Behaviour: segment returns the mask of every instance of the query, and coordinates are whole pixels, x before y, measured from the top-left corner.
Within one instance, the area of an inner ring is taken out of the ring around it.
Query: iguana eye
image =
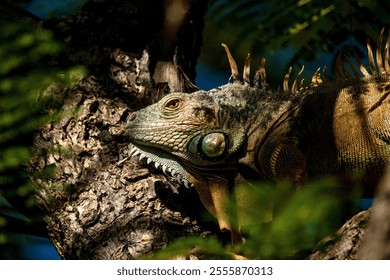
[[[173,98],[175,99],[168,100],[164,105],[165,108],[171,110],[176,110],[182,106],[183,104],[183,100],[178,98]]]

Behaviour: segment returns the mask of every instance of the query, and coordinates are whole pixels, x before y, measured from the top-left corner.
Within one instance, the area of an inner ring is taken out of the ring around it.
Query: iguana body
[[[223,202],[238,177],[277,181],[288,178],[297,189],[312,178],[329,174],[338,176],[346,180],[356,171],[363,172],[363,183],[366,194],[372,194],[390,154],[390,65],[388,43],[383,53],[380,48],[376,59],[379,69],[371,65],[371,74],[360,65],[361,76],[349,77],[332,82],[322,82],[317,71],[309,87],[303,88],[295,81],[291,90],[287,85],[289,76],[287,74],[283,91],[272,91],[267,85],[265,79],[264,61],[255,76],[254,86],[249,81],[249,55],[244,68],[244,84],[239,81],[237,67],[226,46],[232,70],[232,76],[228,84],[208,91],[200,90],[191,94],[181,93],[172,93],[157,103],[130,115],[127,127],[127,132],[134,147],[132,154],[148,158],[148,163],[154,162],[156,167],[175,175],[182,184],[194,186],[206,208],[217,217],[221,230],[233,230],[233,236],[238,236],[228,222],[229,211],[225,207]],[[371,64],[375,62],[369,47],[370,60]]]

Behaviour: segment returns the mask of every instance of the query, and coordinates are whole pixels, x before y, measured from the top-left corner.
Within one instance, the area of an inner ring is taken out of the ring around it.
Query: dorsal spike
[[[353,52],[354,56],[359,68],[360,72],[365,76],[371,76],[369,72],[367,70],[363,65],[361,62],[361,61],[358,55],[354,50]]]
[[[390,74],[390,42],[390,31],[389,29],[387,40],[385,46],[384,53],[385,55],[384,60],[384,64],[385,72],[388,74]]]
[[[342,52],[340,51],[337,56],[336,60],[335,69],[336,71],[336,75],[341,78],[344,77],[344,71],[342,69],[342,64],[341,60]]]
[[[230,80],[229,78],[229,82],[234,82],[232,83],[240,82],[240,80],[238,68],[236,63],[230,52],[230,51],[226,44],[222,43],[222,45],[224,48],[228,58],[232,74]]]
[[[323,68],[323,72],[322,70],[323,74],[323,80],[326,81],[327,81],[327,77],[326,70],[327,69],[325,65]]]
[[[265,67],[266,63],[266,59],[267,58],[263,57],[261,62],[261,66],[260,77],[261,84],[263,88],[267,86],[266,77],[266,69]]]
[[[201,89],[193,83],[190,79],[180,67],[178,67],[179,72],[182,76],[183,74],[184,81],[184,85],[185,89],[189,92],[191,92],[196,91]]]
[[[355,67],[351,61],[348,56],[345,56],[345,57],[350,68],[352,72],[354,77],[357,78],[361,77],[360,76],[360,74],[359,74],[357,69]]]
[[[303,88],[304,84],[304,80],[306,79],[302,78],[300,81],[299,86],[299,90],[305,89],[304,88],[304,86]]]
[[[298,80],[294,79],[291,89],[292,94],[293,93],[296,93],[297,91],[297,81]]]
[[[251,57],[249,52],[246,58],[243,72],[243,76],[244,84],[250,86],[250,67]]]
[[[337,57],[336,62],[336,72],[339,77],[343,77],[346,79],[352,79],[352,77],[350,73],[345,66],[345,64],[342,60],[341,58],[343,57],[347,59],[347,64],[348,62],[348,57],[341,52],[340,52]],[[354,69],[352,65],[350,64],[352,72],[354,73]],[[354,75],[355,77],[355,74]]]
[[[283,87],[284,92],[290,92],[289,87],[289,77],[291,73],[292,69],[291,65],[290,67],[284,78]]]
[[[298,92],[302,87],[302,84],[300,80],[299,82],[299,78],[302,73],[303,73],[304,69],[304,64],[294,80],[292,87],[292,90],[290,90],[294,93]],[[299,83],[299,87],[298,85]]]
[[[320,70],[321,72],[321,67],[319,67],[314,74],[311,79],[311,84],[309,84],[313,87],[316,87],[323,83],[322,79],[321,81],[321,77]]]
[[[352,79],[352,77],[346,68],[344,63],[341,59],[340,57],[340,66],[345,78],[348,79]],[[348,56],[344,55],[342,56],[346,57]]]
[[[379,73],[381,74],[386,72],[386,71],[383,64],[382,51],[382,45],[384,30],[384,28],[382,28],[382,29],[379,36],[378,41],[376,52],[376,60],[378,67]]]
[[[266,68],[265,70],[266,59],[264,56],[261,61],[261,63],[258,69],[255,74],[254,79],[254,86],[260,88],[265,88],[268,86],[266,80]]]
[[[264,56],[261,61],[261,63],[255,74],[254,79],[254,86],[258,88],[265,88],[267,87],[266,78],[266,68],[265,70],[266,59]]]
[[[372,74],[376,73],[376,69],[375,62],[370,41],[368,38],[367,43],[367,50],[369,63],[370,69]]]

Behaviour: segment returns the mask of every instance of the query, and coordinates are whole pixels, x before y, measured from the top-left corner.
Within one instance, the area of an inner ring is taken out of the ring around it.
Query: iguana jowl
[[[390,157],[390,60],[389,38],[384,49],[382,47],[383,30],[382,30],[375,59],[368,43],[368,52],[370,64],[370,72],[358,61],[360,73],[351,65],[352,76],[348,74],[341,62],[338,67],[345,73],[334,82],[322,81],[318,70],[314,75],[310,86],[304,88],[297,77],[290,89],[288,85],[289,71],[284,82],[284,90],[271,90],[266,83],[265,67],[265,58],[256,72],[253,83],[250,82],[250,58],[249,54],[244,67],[243,84],[240,80],[236,64],[227,47],[225,47],[233,74],[227,84],[209,91],[200,90],[190,94],[184,93],[171,93],[155,104],[131,114],[126,129],[134,148],[131,154],[147,158],[148,163],[153,163],[158,168],[175,176],[185,185],[195,187],[206,209],[217,217],[221,230],[230,230],[234,239],[239,239],[239,234],[229,224],[229,211],[225,208],[224,201],[238,176],[246,178],[277,181],[283,179],[289,179],[295,187],[299,187],[309,180],[318,176],[330,174],[345,179],[355,170],[363,172],[362,181],[367,194],[372,193]]]

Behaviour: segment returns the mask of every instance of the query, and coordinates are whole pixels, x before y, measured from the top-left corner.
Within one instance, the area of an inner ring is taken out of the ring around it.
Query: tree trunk
[[[35,148],[41,151],[40,156],[34,159],[31,165],[34,171],[55,170],[51,175],[34,179],[37,186],[37,195],[40,206],[44,211],[50,237],[62,258],[69,259],[131,259],[151,254],[154,250],[162,247],[175,238],[188,235],[210,235],[218,230],[213,225],[199,224],[198,220],[203,209],[194,191],[178,187],[161,173],[152,173],[129,156],[131,147],[124,137],[124,127],[129,113],[157,100],[171,91],[189,91],[195,76],[195,67],[201,44],[201,34],[207,1],[181,1],[109,0],[103,1],[89,1],[78,14],[44,21],[44,26],[50,29],[69,46],[68,52],[56,62],[60,65],[87,65],[88,75],[82,78],[77,86],[70,89],[51,88],[63,101],[63,117],[44,128],[35,136]]]

